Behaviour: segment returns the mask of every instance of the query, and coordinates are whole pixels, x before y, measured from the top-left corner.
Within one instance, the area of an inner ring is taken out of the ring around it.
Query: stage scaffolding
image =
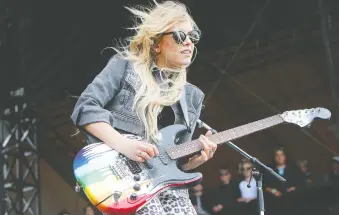
[[[20,89],[12,93],[11,98],[12,103],[5,109],[1,119],[1,131],[0,135],[1,145],[1,155],[3,159],[3,163],[2,166],[5,192],[3,204],[4,212],[3,214],[12,215],[40,215],[40,194],[39,159],[37,135],[37,119],[33,105],[25,102],[23,95],[23,89]]]

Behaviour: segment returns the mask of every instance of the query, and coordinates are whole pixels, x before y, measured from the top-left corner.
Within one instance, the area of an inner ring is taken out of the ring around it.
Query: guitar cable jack
[[[80,192],[81,191],[81,187],[78,183],[77,181],[76,184],[74,188],[75,192]]]

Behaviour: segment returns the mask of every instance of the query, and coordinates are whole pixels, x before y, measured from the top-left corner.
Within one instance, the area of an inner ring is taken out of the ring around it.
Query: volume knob
[[[133,178],[135,181],[139,181],[141,178],[139,174],[137,174],[133,176]]]
[[[139,191],[140,190],[140,186],[137,182],[133,187],[133,188],[135,191]]]
[[[137,194],[136,193],[132,193],[130,197],[131,200],[136,200],[137,198]]]

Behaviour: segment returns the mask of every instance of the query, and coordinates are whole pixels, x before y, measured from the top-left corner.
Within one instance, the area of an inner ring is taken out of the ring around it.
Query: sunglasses
[[[198,30],[194,30],[187,33],[186,33],[182,31],[177,31],[167,32],[160,34],[163,36],[168,35],[172,35],[174,40],[177,44],[183,44],[185,40],[189,37],[193,44],[197,44],[199,41],[201,36],[201,32]]]

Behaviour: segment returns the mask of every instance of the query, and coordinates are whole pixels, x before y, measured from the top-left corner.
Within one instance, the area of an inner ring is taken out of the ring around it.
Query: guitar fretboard
[[[218,144],[224,143],[228,141],[234,140],[252,133],[269,128],[270,127],[283,123],[284,121],[279,115],[275,115],[267,118],[250,123],[231,129],[209,136],[208,138],[215,143]],[[171,159],[177,159],[198,152],[202,150],[202,146],[198,140],[193,140],[167,149],[167,152]]]

